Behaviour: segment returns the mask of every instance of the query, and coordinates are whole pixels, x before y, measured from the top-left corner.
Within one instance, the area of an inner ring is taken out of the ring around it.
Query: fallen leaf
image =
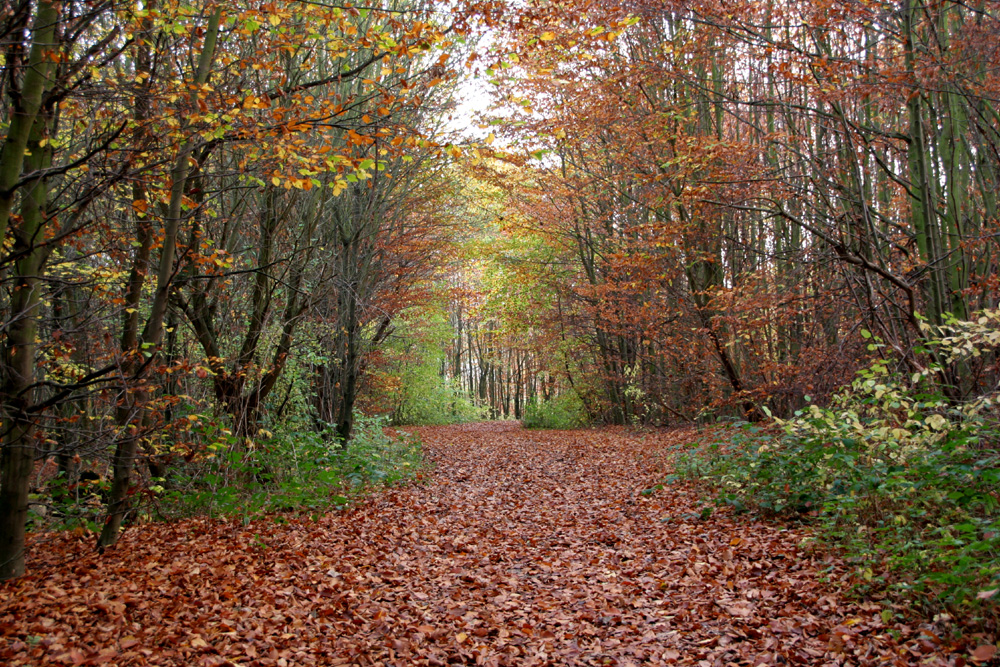
[[[509,667],[541,661],[550,664],[778,664],[777,646],[787,646],[789,664],[825,664],[831,656],[872,656],[872,664],[899,662],[894,656],[911,655],[928,664],[948,664],[961,649],[968,663],[984,666],[996,657],[994,646],[960,648],[938,641],[927,627],[896,625],[900,640],[868,628],[884,607],[845,598],[838,575],[851,569],[830,554],[819,560],[800,550],[806,532],[795,526],[760,523],[719,510],[707,520],[660,521],[661,516],[694,517],[700,512],[697,491],[680,483],[665,485],[644,502],[623,502],[662,479],[661,454],[702,435],[691,429],[656,430],[638,437],[621,430],[527,431],[510,422],[415,428],[435,466],[420,484],[373,492],[351,510],[314,517],[223,521],[198,518],[166,524],[142,524],[124,534],[118,546],[98,557],[90,539],[45,534],[30,576],[0,590],[0,664],[37,664],[29,637],[43,637],[53,664],[155,664],[165,667],[238,664],[357,664],[447,664],[462,661]]]
[[[992,659],[997,654],[997,646],[990,644],[985,644],[979,646],[971,652],[971,659],[977,662],[985,662]]]

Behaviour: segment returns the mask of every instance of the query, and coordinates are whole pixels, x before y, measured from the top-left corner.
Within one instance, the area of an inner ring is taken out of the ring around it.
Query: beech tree
[[[808,397],[820,399],[847,379],[867,354],[862,328],[894,347],[912,372],[932,361],[916,347],[922,317],[933,323],[995,305],[993,282],[996,155],[991,101],[993,55],[980,46],[998,20],[990,5],[932,4],[762,3],[667,2],[656,0],[615,7],[592,3],[527,3],[510,22],[487,71],[501,100],[496,121],[509,138],[508,161],[530,152],[534,158],[512,179],[499,174],[523,221],[578,266],[576,277],[563,282],[569,307],[563,312],[575,338],[591,347],[591,375],[602,378],[602,411],[610,421],[693,419],[707,411],[731,410],[756,420],[761,404],[786,415]],[[939,380],[955,401],[982,385],[982,368],[949,367]]]
[[[24,531],[35,464],[51,456],[58,460],[60,484],[73,489],[81,466],[112,467],[100,547],[111,545],[142,494],[141,478],[169,476],[169,467],[199,455],[200,444],[182,439],[194,404],[226,414],[236,451],[251,455],[268,400],[294,356],[297,330],[310,318],[337,319],[352,308],[342,288],[370,259],[331,245],[331,213],[394,193],[371,212],[419,211],[418,217],[399,215],[393,225],[365,227],[358,240],[388,256],[365,299],[378,303],[408,298],[402,284],[421,275],[428,239],[439,237],[432,195],[419,187],[448,155],[434,137],[426,110],[456,73],[448,59],[457,46],[431,3],[399,0],[368,9],[295,2],[179,5],[165,1],[124,8],[109,4],[22,3],[4,15],[3,116],[6,135],[0,157],[0,230],[4,239],[2,434],[0,578],[24,572]],[[350,435],[350,407],[340,417],[342,438]],[[399,190],[371,186],[398,175]]]

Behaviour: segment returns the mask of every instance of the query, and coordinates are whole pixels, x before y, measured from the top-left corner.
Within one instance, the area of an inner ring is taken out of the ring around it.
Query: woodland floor
[[[641,433],[612,429],[533,433],[510,424],[418,429],[436,465],[424,483],[377,493],[358,508],[321,516],[242,523],[199,520],[131,528],[116,547],[100,557],[92,552],[92,540],[66,535],[36,537],[26,578],[0,587],[0,664],[237,665],[663,665],[868,665],[965,664],[938,628],[918,623],[883,625],[881,604],[848,602],[842,593],[848,569],[831,558],[802,549],[803,531],[723,514],[700,520],[695,491],[676,484],[645,497],[639,492],[663,479],[665,448],[697,437],[690,430]]]

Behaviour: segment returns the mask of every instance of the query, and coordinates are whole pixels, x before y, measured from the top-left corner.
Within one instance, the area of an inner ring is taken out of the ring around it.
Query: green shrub
[[[332,429],[322,432],[307,430],[279,430],[274,433],[261,429],[261,438],[252,448],[236,447],[234,443],[198,465],[188,466],[169,480],[153,480],[163,483],[155,488],[160,494],[159,509],[164,519],[196,514],[250,517],[276,511],[326,510],[346,506],[351,499],[372,486],[394,484],[414,477],[424,466],[420,441],[406,432],[386,433],[386,419],[357,417],[354,436],[345,446],[335,438]]]
[[[587,424],[588,420],[584,406],[579,397],[573,392],[569,392],[560,395],[550,400],[539,403],[534,400],[529,401],[525,408],[522,424],[525,428],[552,429],[571,429],[583,427]]]
[[[710,483],[717,491],[717,503],[773,515],[794,515],[814,522],[819,539],[843,549],[856,566],[861,588],[884,587],[920,605],[960,609],[981,621],[996,622],[1000,583],[1000,455],[995,393],[962,402],[947,400],[939,389],[943,363],[953,366],[1000,345],[1000,317],[990,312],[974,322],[950,322],[947,327],[927,328],[928,338],[920,352],[935,350],[936,363],[908,375],[891,371],[889,361],[878,361],[859,373],[856,380],[835,397],[830,407],[811,405],[787,421],[775,420],[782,430],[777,434],[753,424],[726,431],[726,438],[696,452],[676,457],[677,474]],[[872,348],[878,350],[880,342],[872,338]]]
[[[392,415],[392,422],[397,425],[438,425],[463,423],[485,419],[485,410],[474,405],[465,392],[448,380],[440,376],[435,367],[424,369],[418,368],[409,370],[404,374],[399,403]]]
[[[485,419],[487,410],[476,406],[458,382],[442,376],[443,351],[449,344],[453,335],[452,326],[444,305],[438,303],[436,307],[411,309],[396,323],[394,334],[387,342],[384,352],[384,373],[395,378],[392,390],[388,391],[392,423],[396,425],[440,425],[462,423]]]

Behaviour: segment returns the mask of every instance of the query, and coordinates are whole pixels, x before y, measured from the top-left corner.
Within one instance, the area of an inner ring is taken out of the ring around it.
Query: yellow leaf
[[[540,41],[551,41],[555,39],[555,33],[551,32],[543,32],[540,37]]]
[[[924,420],[932,429],[939,430],[943,430],[948,423],[948,420],[943,416],[939,414],[934,414],[929,416]]]
[[[279,186],[281,181],[280,180],[277,176],[273,176],[275,177],[272,177],[271,181],[274,186]]]
[[[484,142],[488,145],[491,145],[495,140],[495,134],[491,132],[487,137]]]
[[[280,25],[281,19],[278,15],[271,14],[268,19],[271,24],[271,25],[276,26]]]

